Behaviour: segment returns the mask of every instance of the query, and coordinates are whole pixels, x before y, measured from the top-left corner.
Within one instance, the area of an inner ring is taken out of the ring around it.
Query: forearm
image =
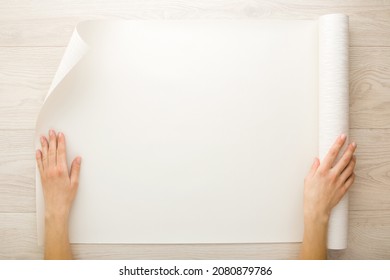
[[[45,247],[44,258],[48,260],[50,259],[55,260],[60,260],[71,259],[73,258],[69,242],[68,231],[68,220],[65,218],[47,217],[45,220]]]
[[[313,218],[305,218],[304,233],[301,251],[300,255],[300,259],[327,259],[327,241],[328,219],[326,218],[317,219]]]

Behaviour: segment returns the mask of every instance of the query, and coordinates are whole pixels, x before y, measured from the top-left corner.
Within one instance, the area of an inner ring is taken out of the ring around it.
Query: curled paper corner
[[[88,43],[84,40],[82,35],[80,33],[84,25],[90,21],[82,22],[77,24],[74,30],[66,48],[57,70],[55,74],[49,89],[44,99],[43,104],[36,120],[35,132],[40,131],[39,126],[42,112],[47,102],[51,97],[55,90],[83,57],[85,56],[89,49]],[[36,132],[35,138],[35,147],[38,148],[39,144],[39,136]]]
[[[80,27],[86,23],[82,22],[77,24],[73,32],[62,58],[54,77],[52,83],[48,92],[45,98],[45,101],[51,94],[58,85],[71,70],[85,54],[88,50],[88,44],[84,41],[80,35]]]

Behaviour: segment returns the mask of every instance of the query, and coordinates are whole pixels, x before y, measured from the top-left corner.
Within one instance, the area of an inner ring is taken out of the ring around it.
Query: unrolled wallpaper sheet
[[[286,20],[280,21],[240,20],[191,20],[139,21],[105,20],[88,21],[78,24],[69,43],[38,118],[35,138],[38,149],[40,135],[46,135],[50,127],[64,132],[67,138],[68,163],[78,154],[83,158],[79,190],[70,216],[70,242],[75,243],[202,243],[301,242],[303,232],[303,181],[315,156],[323,157],[339,133],[348,133],[348,18],[341,14],[322,16],[319,20]],[[337,249],[346,248],[348,201],[347,196],[332,213],[329,236],[329,248]],[[38,240],[42,244],[44,232],[44,203],[39,173],[37,172],[37,204]]]

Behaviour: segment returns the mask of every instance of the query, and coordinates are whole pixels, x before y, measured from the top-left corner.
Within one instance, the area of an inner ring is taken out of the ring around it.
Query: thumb
[[[71,165],[70,176],[71,186],[73,186],[77,187],[79,182],[80,169],[81,165],[81,157],[76,157],[73,161]]]

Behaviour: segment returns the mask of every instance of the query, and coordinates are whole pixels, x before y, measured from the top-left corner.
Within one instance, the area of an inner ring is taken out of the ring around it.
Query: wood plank
[[[0,259],[43,259],[43,248],[39,248],[37,245],[36,217],[34,213],[0,213]]]
[[[0,48],[0,117],[0,129],[34,129],[37,116],[39,112],[63,54],[65,48],[47,47],[19,48],[11,47],[9,48]]]
[[[363,211],[350,211],[349,223],[350,225],[349,230],[348,247],[346,250],[330,252],[328,257],[334,259],[383,259],[390,260],[390,209],[385,210]]]
[[[382,48],[350,48],[350,128],[390,128],[390,47]]]
[[[327,1],[319,1],[301,0],[293,3],[289,0],[271,1],[234,0],[216,1],[198,1],[186,0],[182,1],[168,0],[157,0],[147,1],[139,0],[127,1],[123,0],[109,1],[83,1],[73,0],[65,2],[58,0],[53,1],[49,0],[38,1],[22,0],[12,5],[5,1],[0,2],[1,19],[0,24],[0,46],[65,46],[77,22],[89,19],[107,18],[136,19],[197,19],[201,18],[248,19],[314,19],[324,14],[333,13],[344,13],[350,15],[351,46],[390,46],[390,8],[389,1],[382,0],[364,1],[337,0]]]
[[[350,138],[357,143],[358,147],[356,152],[357,162],[355,173],[356,173],[356,180],[354,185],[350,191],[350,210],[389,210],[390,208],[390,149],[390,129],[350,129]]]
[[[0,130],[0,212],[35,212],[35,155],[33,145],[34,130]]]

